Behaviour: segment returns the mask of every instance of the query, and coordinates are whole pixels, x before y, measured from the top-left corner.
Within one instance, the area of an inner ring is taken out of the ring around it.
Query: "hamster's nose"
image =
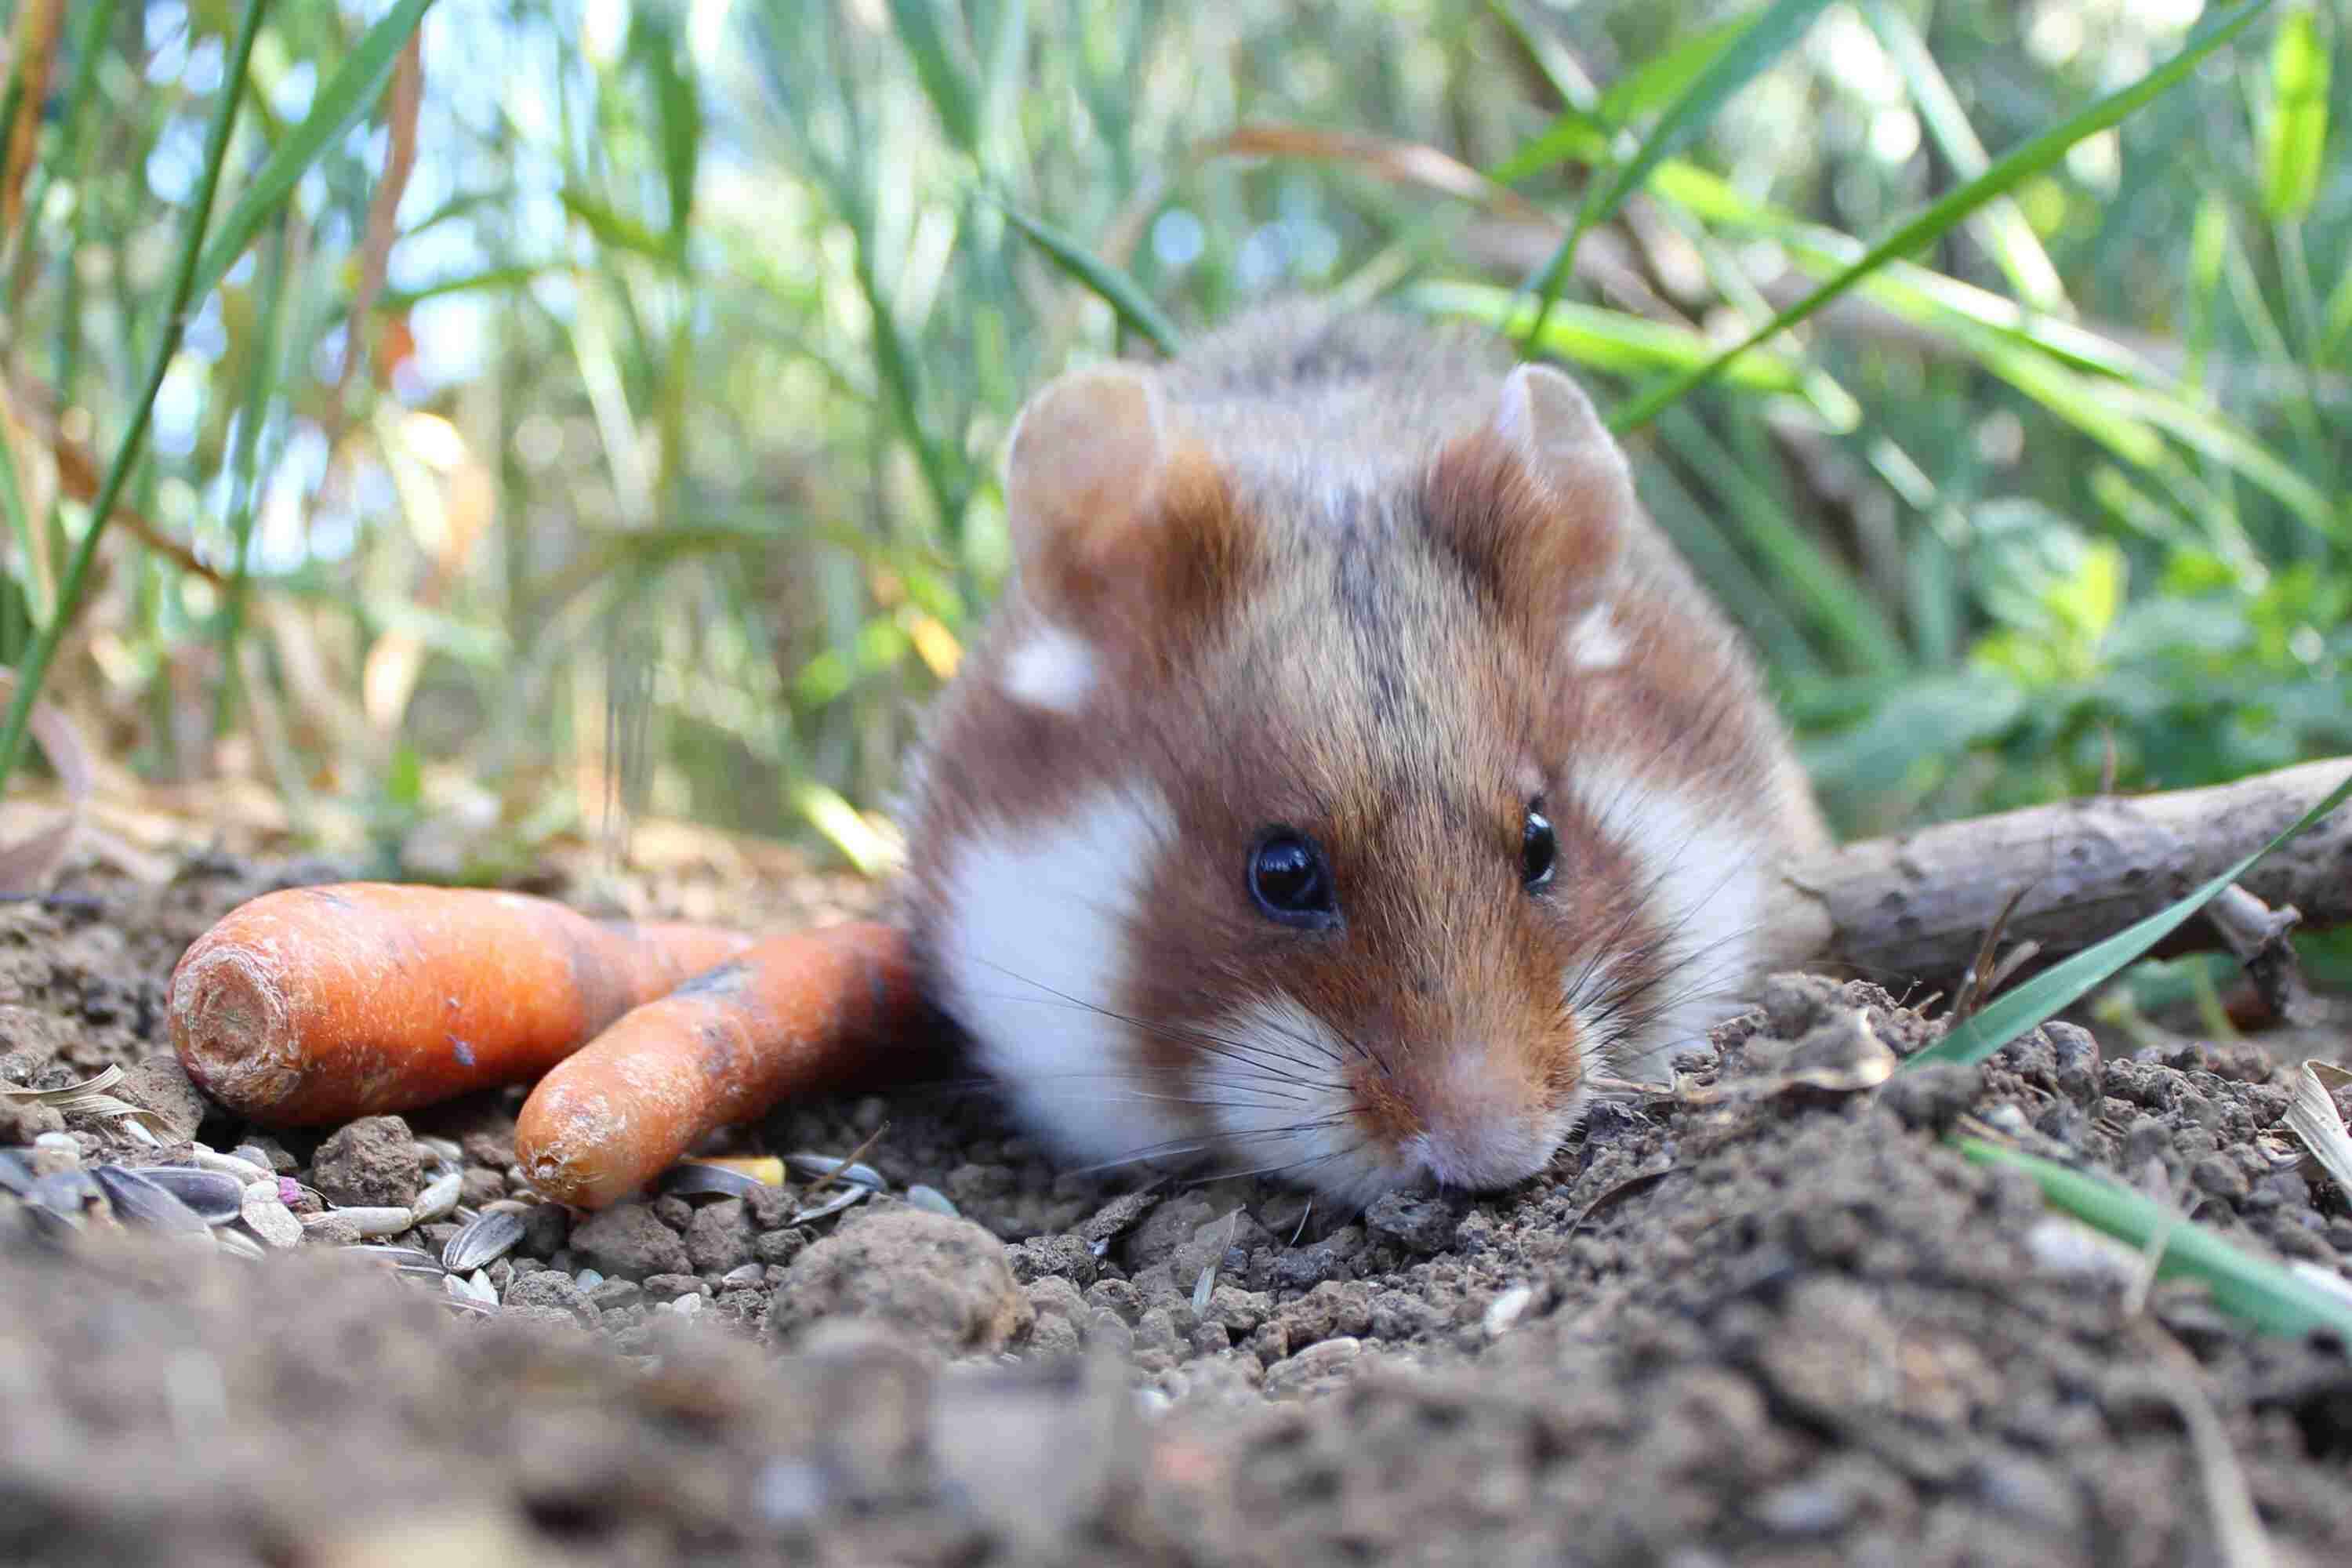
[[[1471,1191],[1492,1191],[1510,1187],[1540,1173],[1548,1166],[1560,1142],[1561,1131],[1554,1117],[1520,1110],[1501,1112],[1488,1107],[1483,1113],[1424,1115],[1424,1131],[1410,1142],[1409,1152],[1437,1184]]]

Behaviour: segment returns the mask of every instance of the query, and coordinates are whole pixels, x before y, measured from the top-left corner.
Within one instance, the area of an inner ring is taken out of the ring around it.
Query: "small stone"
[[[686,1252],[694,1269],[704,1272],[724,1272],[751,1258],[757,1235],[752,1226],[745,1202],[740,1199],[724,1199],[700,1206],[694,1215],[686,1233]]]
[[[512,1128],[507,1127],[495,1130],[478,1130],[465,1133],[458,1142],[463,1159],[471,1165],[487,1167],[504,1173],[515,1164]]]
[[[571,1247],[583,1261],[608,1275],[641,1279],[654,1274],[685,1274],[690,1268],[681,1237],[656,1217],[648,1205],[629,1202],[594,1213],[572,1229]]]
[[[555,1270],[542,1270],[516,1277],[504,1292],[503,1304],[508,1307],[536,1306],[554,1309],[566,1313],[583,1329],[595,1327],[602,1314],[597,1306],[582,1292],[571,1276]]]
[[[643,1288],[635,1281],[625,1279],[608,1278],[585,1291],[586,1298],[602,1310],[609,1312],[638,1305],[643,1297]]]
[[[289,1249],[301,1246],[305,1234],[304,1226],[279,1199],[275,1180],[252,1184],[245,1189],[240,1210],[243,1222],[263,1243],[274,1247]]]
[[[1268,1396],[1297,1394],[1328,1378],[1335,1376],[1357,1360],[1362,1350],[1361,1341],[1345,1336],[1318,1342],[1269,1367],[1263,1386]]]
[[[313,1245],[349,1246],[357,1244],[362,1237],[359,1227],[341,1211],[333,1211],[300,1219],[306,1241]]]
[[[475,1167],[465,1170],[461,1179],[461,1204],[478,1210],[487,1204],[498,1201],[506,1195],[506,1184],[502,1173],[494,1170]]]
[[[2244,1199],[2252,1189],[2249,1179],[2238,1163],[2227,1154],[2218,1152],[2197,1159],[2190,1170],[2191,1180],[2201,1190],[2214,1196],[2235,1202]]]
[[[689,1273],[663,1273],[647,1276],[643,1287],[646,1299],[657,1303],[688,1296],[703,1297],[711,1293],[709,1284]]]
[[[1937,1134],[1946,1131],[1967,1111],[1982,1087],[1982,1070],[1977,1066],[1949,1062],[1928,1062],[1896,1074],[1878,1090],[1881,1100],[1907,1128]]]
[[[40,1137],[61,1131],[65,1125],[63,1115],[53,1106],[37,1101],[0,1098],[0,1146],[32,1143]]]
[[[160,1132],[169,1141],[193,1139],[206,1112],[208,1103],[190,1079],[175,1053],[166,1051],[146,1057],[131,1067],[111,1090],[118,1097],[155,1114],[167,1124]]]
[[[1077,1326],[1068,1319],[1059,1317],[1041,1318],[1034,1324],[1027,1344],[1029,1354],[1040,1357],[1055,1357],[1078,1354],[1083,1345]]]
[[[1387,1237],[1410,1252],[1423,1255],[1443,1251],[1452,1244],[1460,1215],[1454,1207],[1438,1198],[1391,1192],[1374,1202],[1364,1216],[1364,1223],[1373,1234]]]
[[[311,1184],[333,1204],[344,1207],[397,1207],[404,1211],[415,1201],[423,1183],[413,1135],[405,1121],[396,1115],[362,1118],[341,1128],[321,1144],[312,1161]]]
[[[659,1197],[651,1205],[652,1214],[663,1224],[681,1235],[689,1227],[693,1217],[693,1208],[684,1198],[673,1195]]]
[[[562,1205],[541,1202],[525,1213],[523,1237],[518,1245],[520,1250],[535,1257],[551,1258],[563,1248],[571,1227],[569,1215]]]
[[[755,1237],[752,1249],[755,1260],[771,1267],[787,1265],[805,1248],[809,1239],[805,1232],[796,1229],[773,1229],[761,1232]]]
[[[71,1133],[60,1131],[42,1132],[32,1141],[32,1152],[29,1163],[36,1176],[47,1176],[79,1171],[82,1165],[81,1145]]]
[[[910,1208],[881,1209],[808,1247],[792,1264],[785,1289],[777,1293],[767,1332],[781,1343],[818,1321],[831,1318],[881,1319],[901,1332],[954,1352],[994,1352],[1008,1344],[1034,1321],[1029,1300],[1013,1279],[1001,1241],[976,1223]]]

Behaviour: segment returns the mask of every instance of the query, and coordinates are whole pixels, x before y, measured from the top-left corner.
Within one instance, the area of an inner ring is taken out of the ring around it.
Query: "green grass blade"
[[[1737,37],[1716,54],[1666,108],[1632,158],[1617,167],[1607,182],[1594,185],[1580,206],[1570,230],[1539,273],[1536,286],[1538,300],[1533,334],[1539,336],[1563,286],[1583,233],[1610,218],[1631,194],[1640,188],[1661,162],[1676,154],[1701,135],[1725,103],[1775,61],[1808,30],[1828,0],[1774,0],[1748,20]]]
[[[1955,1141],[1964,1156],[1979,1163],[2004,1165],[2030,1173],[2054,1205],[2128,1245],[2146,1250],[2161,1237],[2164,1247],[2155,1265],[2159,1277],[2189,1276],[2206,1284],[2216,1305],[2266,1332],[2290,1337],[2328,1331],[2352,1342],[2352,1305],[2136,1192],[2105,1177],[1983,1140],[1964,1138]]]
[[[630,252],[667,265],[676,262],[678,254],[671,239],[643,223],[618,211],[582,189],[568,184],[557,193],[563,207],[584,225],[599,243],[610,248]]]
[[[951,48],[942,15],[950,9],[940,0],[891,0],[889,10],[900,42],[914,66],[919,79],[952,142],[968,154],[976,154],[980,130],[979,90],[969,69]]]
[[[1105,300],[1123,322],[1152,342],[1165,355],[1177,353],[1182,334],[1132,278],[1093,255],[1070,236],[997,198],[992,198],[1005,216],[1063,270]]]
[[[1543,132],[1499,163],[1483,173],[1497,185],[1509,186],[1560,162],[1595,163],[1605,153],[1610,140],[1607,128],[1591,116],[1572,109],[1561,112]]]
[[[1532,338],[1534,304],[1508,289],[1489,285],[1432,280],[1401,289],[1396,301],[1404,308],[1478,321],[1508,337],[1596,369],[1621,374],[1653,372],[1699,363],[1713,353],[1712,343],[1700,334],[1672,323],[1570,301],[1558,302],[1539,341]],[[1771,351],[1759,351],[1726,374],[1732,383],[1759,392],[1795,392],[1802,386],[1802,368],[1787,356]]]
[[[79,610],[96,551],[141,453],[157,399],[178,349],[187,320],[204,238],[268,0],[248,0],[226,61],[198,181],[189,201],[173,289],[158,324],[155,349],[142,395],[131,408],[131,420],[100,485],[87,525],[59,584],[54,610],[16,672],[16,692],[0,730],[0,795],[21,757],[30,715],[48,669]]]
[[[201,300],[209,293],[259,234],[315,161],[362,120],[383,96],[401,52],[434,0],[400,0],[371,27],[317,95],[307,116],[273,151],[218,226],[197,267],[190,300]]]
[[[1601,121],[1622,126],[1666,105],[1688,90],[1755,22],[1753,16],[1740,15],[1704,29],[1692,37],[1644,61],[1613,83],[1603,93],[1595,111]]]
[[[1931,55],[1916,26],[1906,11],[1884,0],[1872,0],[1864,9],[1867,21],[1893,58],[1926,125],[1960,179],[1975,178],[1990,167],[1990,160],[1949,82]],[[2071,306],[2056,268],[2015,200],[2003,196],[1987,205],[1974,221],[1979,234],[2021,300],[2037,310],[2071,313]]]
[[[1900,1071],[1928,1062],[1979,1062],[2059,1013],[2153,947],[2268,855],[2324,817],[2352,795],[2352,773],[2346,779],[2304,816],[2267,843],[2175,903],[2059,963],[1997,1000],[1948,1032],[1942,1039],[1906,1059]]]
[[[2117,123],[2188,76],[2202,59],[2231,40],[2271,4],[2271,0],[2251,0],[2234,11],[2207,19],[2172,58],[2132,84],[2011,150],[1984,173],[1930,205],[1843,270],[1712,361],[1638,396],[1612,413],[1608,424],[1618,434],[1639,426],[1672,403],[1715,378],[1732,359],[1804,320],[1872,274],[1941,237],[1971,213],[2058,162],[2073,145]]]
[[[2324,166],[2328,125],[2329,56],[2315,7],[2305,4],[2283,16],[2271,55],[2266,110],[2262,130],[2263,206],[2273,222],[2295,222],[2308,214],[2317,195]]]
[[[694,78],[679,64],[682,48],[673,23],[657,12],[641,8],[635,16],[633,43],[653,86],[668,208],[668,239],[673,254],[684,253],[694,201],[703,129],[701,105]]]

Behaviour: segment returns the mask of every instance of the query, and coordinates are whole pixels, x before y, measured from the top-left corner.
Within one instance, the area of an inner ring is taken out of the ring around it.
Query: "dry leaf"
[[[0,1088],[0,1097],[18,1102],[47,1104],[66,1115],[87,1115],[130,1119],[150,1131],[169,1137],[172,1126],[165,1117],[104,1092],[124,1076],[123,1068],[115,1063],[92,1079],[80,1083],[50,1089]]]
[[[2347,1196],[2352,1196],[2352,1135],[2334,1100],[2334,1092],[2352,1083],[2352,1072],[2325,1061],[2306,1060],[2302,1064],[2295,1098],[2285,1113],[2286,1123]]]
[[[1520,219],[1549,224],[1552,220],[1528,201],[1448,154],[1431,146],[1359,132],[1329,131],[1291,124],[1245,125],[1192,149],[1192,160],[1222,156],[1261,156],[1309,158],[1352,163],[1392,183],[1412,184],[1500,210]]]

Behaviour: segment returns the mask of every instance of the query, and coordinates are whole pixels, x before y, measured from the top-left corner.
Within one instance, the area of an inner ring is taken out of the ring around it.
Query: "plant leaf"
[[[1181,334],[1133,278],[1092,254],[1070,236],[997,198],[996,204],[1007,218],[1066,272],[1103,299],[1125,323],[1149,339],[1166,355],[1178,353]]]
[[[2294,1336],[2328,1330],[2352,1342],[2352,1306],[2279,1267],[2242,1249],[2210,1230],[2105,1177],[1979,1139],[1957,1139],[1961,1152],[1974,1163],[2008,1165],[2033,1176],[2051,1203],[2111,1236],[2144,1249],[2162,1241],[2156,1265],[2158,1277],[2191,1276],[2205,1283],[2217,1305],[2269,1333]]]
[[[1629,373],[1699,363],[1712,353],[1712,344],[1702,335],[1673,323],[1570,301],[1559,301],[1535,347],[1605,371]],[[1526,343],[1533,325],[1534,303],[1496,286],[1432,280],[1402,290],[1398,302],[1407,308],[1477,321]],[[1801,386],[1801,369],[1785,354],[1760,349],[1726,374],[1735,384],[1765,392],[1794,392]]]
[[[309,114],[275,149],[219,223],[199,260],[190,302],[203,300],[258,235],[313,163],[367,114],[383,94],[403,48],[435,0],[400,0],[370,28],[315,98]]]
[[[1664,407],[1714,378],[1733,358],[1804,320],[1871,274],[1941,237],[1972,212],[2059,161],[2073,145],[2117,123],[2189,75],[2199,62],[2237,36],[2271,4],[2271,0],[2251,0],[2234,11],[2207,19],[2172,58],[2135,82],[2014,148],[1979,175],[1931,204],[1843,269],[1712,361],[1637,397],[1611,414],[1608,426],[1620,435],[1650,420]]]
[[[2281,834],[2179,900],[2066,960],[2002,996],[1929,1047],[1905,1059],[1903,1071],[1928,1062],[1972,1063],[1984,1059],[2029,1030],[2049,1019],[2149,950],[2269,854],[2323,818],[2352,795],[2352,773]]]
[[[1538,334],[1548,320],[1583,234],[1609,218],[1664,160],[1677,154],[1702,133],[1725,103],[1775,61],[1808,30],[1828,0],[1775,0],[1756,14],[1737,37],[1715,54],[1662,114],[1633,157],[1619,166],[1606,182],[1591,187],[1568,234],[1541,271],[1537,286],[1539,301],[1534,324]]]
[[[2309,213],[2318,191],[2327,135],[2330,62],[2315,8],[2305,4],[2283,16],[2270,58],[2269,100],[2262,134],[2263,202],[2266,215],[2274,222],[2296,221]]]

